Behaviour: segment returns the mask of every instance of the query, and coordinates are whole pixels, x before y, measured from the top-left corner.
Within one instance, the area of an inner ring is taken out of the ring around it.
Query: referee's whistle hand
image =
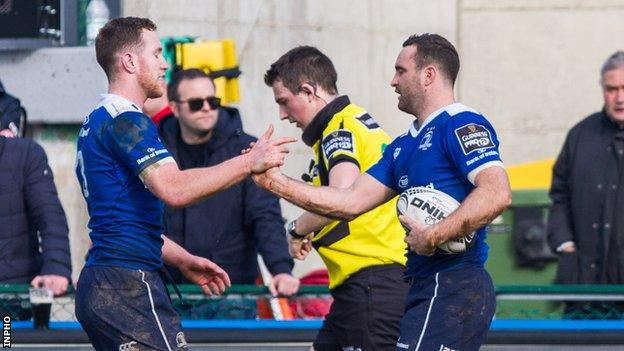
[[[299,260],[304,260],[312,250],[312,246],[311,241],[314,236],[314,233],[309,233],[306,237],[301,239],[290,236],[287,238],[289,246],[289,252],[292,257]]]

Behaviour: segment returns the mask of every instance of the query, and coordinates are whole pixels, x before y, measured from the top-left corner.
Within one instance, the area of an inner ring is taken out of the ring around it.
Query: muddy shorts
[[[396,350],[400,351],[447,350],[476,351],[484,341],[494,314],[496,303],[493,283],[488,273],[483,268],[464,268],[456,270],[441,272],[426,278],[412,280],[406,303],[405,313],[401,321],[400,334]]]
[[[188,350],[177,312],[173,308],[159,271],[134,270],[118,267],[85,267],[82,271],[77,285],[75,302],[76,316],[96,350],[122,350],[126,351],[143,350]]]

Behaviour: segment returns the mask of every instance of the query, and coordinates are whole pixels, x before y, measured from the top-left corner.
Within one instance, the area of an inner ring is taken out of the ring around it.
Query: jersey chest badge
[[[418,147],[419,150],[423,150],[424,151],[431,147],[432,145],[431,141],[433,136],[433,130],[429,130],[423,137]]]

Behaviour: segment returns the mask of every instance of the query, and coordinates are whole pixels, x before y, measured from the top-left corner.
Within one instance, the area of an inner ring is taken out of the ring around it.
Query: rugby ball
[[[436,223],[442,220],[459,207],[459,202],[449,195],[445,193],[435,189],[424,187],[414,187],[404,191],[400,196],[397,202],[397,211],[399,215],[404,215],[428,226]],[[474,232],[466,236],[450,240],[437,246],[445,253],[453,254],[464,252],[474,244]],[[407,232],[410,229],[405,228]]]

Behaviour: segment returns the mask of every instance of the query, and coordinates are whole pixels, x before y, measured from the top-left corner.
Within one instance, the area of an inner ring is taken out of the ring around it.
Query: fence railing
[[[496,286],[497,302],[496,319],[537,319],[541,320],[574,319],[624,319],[624,285],[558,285],[536,286],[505,286]],[[251,285],[235,285],[228,289],[222,296],[210,297],[203,295],[200,288],[194,285],[179,285],[182,301],[170,285],[169,290],[174,305],[183,319],[190,320],[221,319],[254,319],[258,317],[258,308],[270,295],[267,287]],[[30,320],[32,315],[27,285],[0,285],[0,314],[10,314],[13,320]],[[70,287],[66,295],[55,298],[52,306],[50,321],[74,321],[74,290]],[[327,286],[301,286],[297,295],[288,299],[291,305],[311,300],[326,301],[330,298]]]

